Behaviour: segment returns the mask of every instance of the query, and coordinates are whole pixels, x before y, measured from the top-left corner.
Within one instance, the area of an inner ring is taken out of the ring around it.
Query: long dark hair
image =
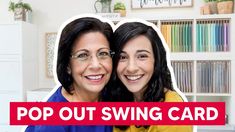
[[[57,76],[59,81],[66,91],[71,94],[71,89],[72,91],[71,85],[73,81],[72,75],[68,74],[68,67],[72,49],[76,40],[84,34],[91,32],[99,32],[103,34],[109,42],[110,46],[110,49],[113,50],[113,45],[112,47],[111,43],[113,32],[112,27],[108,23],[100,21],[99,19],[91,17],[85,17],[83,18],[79,18],[74,20],[65,26],[62,31],[59,42],[58,49],[57,63],[57,67],[56,72],[57,70]]]
[[[115,47],[115,53],[113,65],[114,68],[113,71],[116,72],[120,54],[123,48],[127,42],[141,35],[143,35],[149,39],[151,43],[154,55],[155,62],[154,65],[154,71],[152,76],[149,82],[148,81],[148,86],[143,95],[143,101],[148,102],[161,102],[165,100],[165,94],[164,89],[174,90],[173,89],[171,75],[169,70],[167,66],[166,53],[165,48],[164,50],[163,44],[159,36],[155,30],[152,27],[139,22],[128,22],[130,23],[125,23],[120,26],[115,30],[113,42]],[[113,82],[113,86],[107,91],[107,95],[110,96],[106,99],[109,101],[118,102],[122,101],[123,102],[130,102],[134,101],[134,98],[133,93],[130,92],[121,81],[117,76],[117,73],[114,73],[114,75],[112,78]],[[124,129],[128,128],[128,126],[115,126],[123,130]],[[148,127],[150,126],[146,126],[144,127]]]

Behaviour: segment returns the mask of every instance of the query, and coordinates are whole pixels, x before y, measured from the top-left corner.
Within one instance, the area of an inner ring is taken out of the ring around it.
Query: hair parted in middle
[[[57,63],[56,70],[58,79],[62,86],[64,87],[67,92],[71,94],[72,88],[71,86],[73,82],[73,79],[71,74],[69,74],[68,70],[69,62],[71,57],[71,53],[76,40],[80,38],[83,35],[87,33],[94,32],[99,32],[105,36],[109,43],[110,48],[113,52],[113,46],[111,43],[113,32],[112,28],[110,24],[106,22],[102,22],[102,21],[96,18],[90,17],[82,17],[84,18],[79,18],[74,20],[65,26],[62,31],[59,42],[58,49]]]
[[[174,91],[172,83],[171,74],[167,65],[166,55],[166,51],[163,45],[163,43],[158,34],[154,29],[153,27],[147,25],[140,22],[128,22],[121,25],[115,30],[114,34],[114,38],[112,41],[115,47],[115,54],[113,62],[113,72],[115,72],[113,77],[112,78],[112,87],[106,91],[106,96],[105,100],[109,101],[120,102],[120,101],[125,102],[130,102],[134,101],[134,97],[133,93],[130,92],[117,76],[117,68],[120,56],[120,52],[121,53],[123,48],[127,42],[141,35],[142,35],[148,38],[151,43],[151,44],[153,51],[155,61],[154,64],[154,71],[152,76],[150,80],[147,84],[147,88],[144,92],[143,97],[143,101],[148,102],[163,102],[165,99],[165,94],[164,89],[172,90]]]

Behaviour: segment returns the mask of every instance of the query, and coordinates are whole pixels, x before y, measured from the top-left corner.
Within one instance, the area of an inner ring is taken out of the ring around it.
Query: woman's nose
[[[127,67],[127,72],[130,73],[136,73],[138,71],[138,67],[136,61],[134,59],[130,59]]]
[[[91,56],[90,63],[90,68],[96,69],[96,70],[101,67],[101,65],[98,57],[96,56]]]

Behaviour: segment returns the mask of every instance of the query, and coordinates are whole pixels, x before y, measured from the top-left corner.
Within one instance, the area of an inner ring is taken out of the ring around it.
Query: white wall
[[[24,2],[30,3],[33,9],[33,24],[36,24],[38,27],[39,61],[39,88],[53,88],[55,84],[53,79],[49,79],[46,77],[45,66],[46,66],[45,61],[45,32],[56,32],[61,24],[67,19],[75,15],[83,13],[95,13],[94,4],[95,0],[24,0]],[[203,4],[203,0],[193,0],[194,2],[193,7],[181,8],[169,8],[147,9],[139,9],[131,10],[131,0],[114,0],[117,1],[121,1],[125,2],[127,10],[127,16],[145,16],[153,14],[161,16],[180,16],[188,14],[191,15],[198,15],[200,12],[200,6]],[[8,11],[8,5],[10,0],[0,0],[0,23],[8,23],[13,22],[13,13]],[[11,0],[14,1],[19,1],[17,0]]]

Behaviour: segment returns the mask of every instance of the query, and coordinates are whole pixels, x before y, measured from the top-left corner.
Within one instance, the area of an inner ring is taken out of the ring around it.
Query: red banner
[[[99,102],[95,103],[87,102],[82,102],[74,103],[76,102],[62,103],[40,102],[35,103],[31,102],[10,102],[10,125],[134,125],[132,124],[139,125],[225,125],[225,102],[179,102],[175,103],[171,102],[167,102],[161,103],[157,102]]]

